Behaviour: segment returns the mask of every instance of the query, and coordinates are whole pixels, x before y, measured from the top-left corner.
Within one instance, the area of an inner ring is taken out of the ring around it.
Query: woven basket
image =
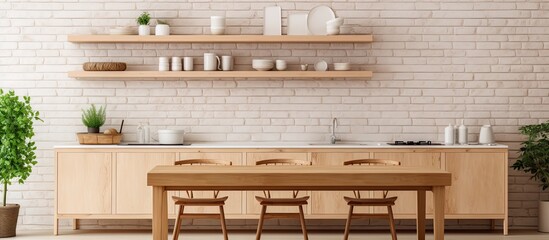
[[[4,207],[5,206],[0,206],[0,238],[12,237],[16,236],[16,232],[17,222],[20,206],[17,204],[8,204]]]
[[[126,63],[120,62],[88,62],[84,63],[83,68],[86,71],[125,71],[126,69]]]
[[[93,133],[77,133],[78,139],[80,144],[85,145],[111,145],[120,144],[120,143],[122,139],[122,134],[113,134]]]

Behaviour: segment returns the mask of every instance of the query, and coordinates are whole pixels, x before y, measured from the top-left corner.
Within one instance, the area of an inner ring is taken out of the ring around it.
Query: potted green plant
[[[523,171],[532,174],[531,178],[541,183],[540,186],[545,191],[549,186],[549,121],[544,123],[523,126],[519,129],[521,133],[527,137],[527,140],[523,142],[520,151],[520,155],[517,161],[512,166],[513,169]],[[549,232],[549,199],[542,200],[540,193],[539,212],[539,221],[538,230],[541,232]]]
[[[149,27],[150,19],[150,14],[147,12],[143,12],[136,20],[139,25],[138,32],[139,35],[150,35],[150,25]]]
[[[170,27],[167,21],[159,20],[157,20],[157,24],[155,30],[155,35],[161,36],[164,35],[170,35]]]
[[[88,133],[99,133],[100,127],[103,126],[106,120],[106,110],[102,105],[98,110],[97,108],[93,103],[90,108],[86,110],[82,110],[83,114],[82,115],[82,121],[84,125],[88,128]]]
[[[3,186],[3,200],[0,209],[0,238],[7,237],[12,237],[16,235],[17,220],[20,206],[17,204],[7,204],[7,188],[15,178],[21,185],[29,176],[33,167],[37,162],[35,152],[36,148],[35,143],[31,140],[34,135],[33,126],[33,121],[37,120],[42,121],[39,117],[39,112],[33,110],[30,104],[30,97],[26,96],[21,99],[15,95],[14,91],[5,92],[0,88],[0,140],[1,144],[0,151],[0,182]]]

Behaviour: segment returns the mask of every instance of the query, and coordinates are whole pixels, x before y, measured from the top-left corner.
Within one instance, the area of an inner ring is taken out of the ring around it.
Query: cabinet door
[[[112,214],[112,162],[110,153],[58,153],[57,158],[57,208],[58,214]]]
[[[344,215],[348,213],[348,206],[344,200],[344,196],[353,197],[353,191],[313,191],[311,194],[311,208],[312,214],[319,215]],[[365,153],[312,153],[312,159],[313,165],[338,166],[342,166],[345,161],[360,159],[369,159],[371,154],[367,152]],[[354,209],[356,213],[369,213],[369,207],[358,207]],[[369,191],[361,191],[361,196],[368,197],[370,193]]]
[[[152,187],[147,186],[147,173],[158,165],[173,165],[176,158],[174,153],[116,153],[116,210],[117,214],[132,214],[147,215],[152,214]],[[171,197],[174,193],[168,191],[168,201],[172,202]],[[168,204],[170,213],[174,212],[173,204]]]
[[[503,215],[505,211],[505,198],[506,159],[504,153],[446,153],[446,170],[452,174],[452,185],[447,188],[447,203],[446,214],[459,214],[463,215],[470,214],[499,214]]]
[[[308,159],[307,153],[247,153],[247,165],[255,165],[256,161],[271,159],[289,159],[307,161]],[[250,191],[246,192],[247,198],[247,214],[260,214],[261,207],[255,198],[255,196],[264,196],[263,192],[259,191]],[[278,213],[294,212],[298,211],[296,207],[280,207],[269,207],[267,212],[280,212]],[[292,191],[271,191],[271,197],[276,198],[292,198]],[[308,196],[309,192],[307,191],[299,191],[299,197]],[[307,208],[304,208],[305,212],[307,212]]]
[[[422,153],[410,152],[408,153],[374,153],[374,158],[379,159],[393,160],[400,161],[402,166],[441,169],[441,157],[440,153]],[[390,191],[387,197],[397,196],[398,198],[393,209],[394,213],[397,215],[415,215],[417,211],[417,196],[416,192],[408,191]],[[432,192],[427,192],[427,214],[433,213]],[[383,207],[375,207],[373,212],[382,213],[387,213],[387,208]],[[377,191],[373,193],[375,197],[382,197],[382,192]]]
[[[220,160],[230,162],[234,165],[242,165],[242,153],[180,153],[179,160],[200,159],[205,159]],[[225,204],[224,209],[225,213],[229,215],[232,214],[242,214],[242,210],[243,206],[242,201],[242,191],[221,191],[217,197],[222,197],[227,196],[229,197]],[[193,206],[191,207],[186,207],[184,212],[197,213],[219,213],[219,207],[211,207]],[[213,191],[193,191],[193,196],[196,198],[213,198]],[[187,193],[183,191],[179,194],[183,197],[187,197]]]

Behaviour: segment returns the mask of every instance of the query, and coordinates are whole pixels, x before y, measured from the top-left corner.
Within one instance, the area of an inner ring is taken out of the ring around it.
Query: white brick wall
[[[126,119],[126,140],[135,140],[135,127],[138,122],[146,121],[156,128],[176,126],[191,131],[187,139],[195,141],[326,141],[331,117],[341,118],[342,139],[349,140],[389,141],[399,139],[422,139],[441,140],[442,127],[463,118],[471,128],[471,140],[475,139],[480,125],[493,122],[497,140],[512,147],[510,163],[514,161],[521,138],[517,130],[519,125],[543,122],[549,118],[549,57],[549,3],[544,0],[349,0],[327,1],[322,0],[280,1],[218,0],[213,1],[171,0],[155,1],[57,0],[45,1],[10,0],[0,3],[0,88],[14,89],[20,94],[29,94],[45,121],[36,126],[39,162],[26,185],[12,185],[9,200],[23,205],[20,228],[50,228],[52,224],[53,188],[53,145],[76,142],[74,132],[84,130],[80,123],[80,109],[91,103],[108,104],[109,126],[117,126],[122,119]],[[290,12],[304,12],[320,4],[331,5],[343,19],[351,33],[373,33],[375,42],[371,44],[75,44],[66,42],[66,34],[106,33],[110,26],[133,25],[137,16],[143,11],[150,11],[153,16],[170,19],[173,33],[197,34],[208,33],[209,15],[227,15],[230,34],[260,34],[262,30],[262,8],[275,3],[282,6],[284,19]],[[307,81],[278,79],[250,81],[238,80],[123,81],[116,80],[88,81],[67,78],[66,71],[79,69],[84,61],[124,61],[130,63],[130,69],[154,69],[158,56],[199,56],[209,51],[236,56],[237,69],[247,69],[252,58],[265,57],[285,59],[292,63],[313,63],[321,58],[330,61],[351,61],[358,68],[376,72],[371,80],[327,80]],[[509,171],[511,227],[520,228],[536,226],[538,187],[523,174]],[[456,224],[486,226],[487,221],[451,221]],[[105,221],[89,221],[97,227],[104,227],[113,222]],[[140,224],[148,221],[138,221],[124,224]]]

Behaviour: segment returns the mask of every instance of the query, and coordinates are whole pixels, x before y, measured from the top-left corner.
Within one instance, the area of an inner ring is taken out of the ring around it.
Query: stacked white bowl
[[[284,60],[276,60],[276,69],[280,71],[283,71],[287,69],[287,62]]]
[[[273,60],[265,59],[253,59],[252,63],[252,67],[256,70],[261,71],[268,71],[272,69],[275,65],[274,61]]]
[[[211,16],[211,26],[210,28],[211,34],[216,35],[220,35],[224,34],[225,30],[225,17],[223,16]]]
[[[346,71],[350,70],[351,66],[350,63],[346,62],[344,63],[336,63],[332,64],[334,65],[334,70],[339,71]]]
[[[169,57],[160,57],[159,60],[159,71],[169,71],[170,69]]]
[[[326,22],[327,32],[328,35],[338,35],[340,32],[340,28],[343,23],[343,19],[341,18],[336,18],[332,20]]]

